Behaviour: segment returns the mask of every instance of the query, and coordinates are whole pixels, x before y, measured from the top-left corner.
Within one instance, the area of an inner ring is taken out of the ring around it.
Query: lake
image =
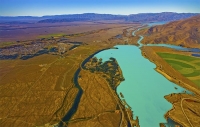
[[[185,89],[173,83],[168,80],[163,76],[155,71],[154,68],[157,66],[146,59],[141,55],[141,51],[138,47],[130,45],[116,45],[117,49],[111,49],[103,51],[95,55],[97,58],[101,58],[105,61],[112,57],[116,58],[121,69],[123,73],[125,79],[117,88],[117,92],[119,95],[121,91],[122,92],[127,102],[131,107],[134,115],[139,117],[140,125],[142,127],[147,127],[151,125],[153,127],[159,127],[159,123],[165,123],[166,121],[164,117],[165,113],[172,108],[171,104],[165,100],[164,96],[173,93],[182,93]],[[176,91],[175,87],[179,88]]]

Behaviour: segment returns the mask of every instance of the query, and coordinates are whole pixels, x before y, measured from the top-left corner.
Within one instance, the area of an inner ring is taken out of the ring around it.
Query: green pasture
[[[196,63],[195,64],[199,66],[200,66],[200,62]]]
[[[182,55],[178,54],[166,53],[158,52],[157,54],[161,57],[165,59],[169,58],[172,59],[177,59],[186,61],[190,62],[195,60],[199,60],[199,58],[197,58],[190,56]]]
[[[187,63],[184,63],[180,61],[178,61],[175,59],[173,58],[172,60],[171,58],[169,59],[164,58],[166,62],[167,62],[171,65],[173,66],[174,65],[178,65],[179,67],[174,66],[176,69],[181,68],[181,69],[184,68],[190,68],[195,69],[195,67]]]
[[[193,82],[200,87],[200,58],[195,57],[191,56],[189,56],[177,54],[168,53],[158,52],[157,54],[161,57],[176,70],[180,72],[181,74],[189,79]]]

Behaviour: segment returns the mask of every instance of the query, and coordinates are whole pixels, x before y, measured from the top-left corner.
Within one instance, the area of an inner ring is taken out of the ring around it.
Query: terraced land
[[[199,87],[200,87],[200,59],[195,57],[184,55],[170,53],[158,52],[157,54],[161,57],[168,63],[176,70],[179,71],[182,75],[186,77],[193,82]]]

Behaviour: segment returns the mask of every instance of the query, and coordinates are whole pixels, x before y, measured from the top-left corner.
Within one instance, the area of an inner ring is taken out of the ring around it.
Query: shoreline
[[[148,60],[156,65],[156,68],[153,69],[162,75],[168,80],[171,82],[175,83],[176,85],[175,80],[174,82],[172,77],[171,77],[163,71],[160,70],[156,62],[152,62],[154,61],[149,58],[143,53],[145,53],[141,48],[141,53],[144,58],[148,59]],[[170,111],[175,109],[174,108],[174,107],[172,103],[171,103],[168,101],[171,105],[172,104],[172,108],[169,110],[163,115],[167,122],[167,118],[169,118],[176,122],[176,120],[175,120],[170,117],[169,116]],[[164,99],[166,99],[165,96]]]
[[[126,117],[128,117],[125,119],[130,120],[126,122],[128,122],[127,125],[133,127],[131,126],[136,127],[134,126],[139,127],[140,127],[139,123],[139,119],[137,115],[135,120],[134,117],[134,115],[132,109],[126,101],[124,96],[123,94],[121,91],[119,95],[117,92],[117,87],[124,81],[119,81],[116,86],[115,91],[114,89],[114,93],[117,97],[119,101],[120,105],[124,106],[123,107],[123,111]],[[117,62],[120,75],[122,76],[124,80],[126,80],[123,75],[123,73],[120,66],[119,65],[116,59],[116,63]],[[122,98],[124,99],[121,99],[120,96],[121,96],[123,96]]]
[[[191,86],[190,86],[183,81],[180,80],[176,78],[174,78],[169,75],[162,69],[160,69],[158,63],[151,59],[151,57],[147,56],[144,50],[145,49],[141,49],[141,53],[143,57],[147,59],[151,62],[155,64],[157,66],[154,69],[154,70],[162,75],[168,80],[173,83],[181,87],[182,87],[191,92],[195,95],[192,96],[199,96],[200,94],[198,90]],[[172,108],[165,113],[164,116],[164,117],[168,123],[167,119],[169,118],[175,122],[181,125],[180,123],[182,122],[178,121],[175,119],[171,117],[170,117],[169,113],[170,115],[170,111],[175,110],[175,108],[173,104],[174,103],[169,102],[165,97],[164,95],[164,99],[166,99],[172,106]]]
[[[199,89],[198,91],[197,88],[193,87],[189,85],[183,81],[182,81],[177,78],[175,78],[167,74],[162,68],[162,71],[159,67],[158,63],[153,60],[147,56],[144,50],[145,49],[141,49],[141,53],[144,58],[148,59],[148,60],[156,65],[156,68],[153,69],[162,75],[168,80],[171,82],[172,82],[179,86],[184,88],[189,91],[194,93],[196,95],[200,95]]]
[[[117,93],[117,87],[124,81],[118,81],[116,84],[116,85],[115,89],[112,89],[110,85],[108,86],[111,91],[112,94],[113,92],[113,96],[116,100],[119,106],[122,113],[120,114],[122,114],[121,121],[122,123],[121,124],[125,123],[127,126],[134,127],[132,126],[140,127],[139,122],[139,120],[137,116],[136,115],[136,119],[133,118],[134,115],[132,109],[131,111],[131,107],[127,104],[129,103],[126,103],[125,98],[123,99],[120,98],[120,94]],[[105,50],[114,49],[118,49],[118,48],[113,46],[113,47],[102,49],[98,51],[97,51],[88,57],[87,61],[91,59],[93,57],[98,53]],[[117,61],[118,60],[116,60],[118,67],[119,73],[124,80],[125,80],[124,75],[123,77],[123,73]],[[81,67],[83,67],[82,65],[88,62],[84,61],[85,62],[81,63]]]
[[[123,100],[121,100],[116,90],[118,86],[119,86],[122,81],[118,81],[120,82],[117,82],[116,87],[113,91],[111,87],[110,86],[110,85],[108,86],[112,93],[113,92],[114,94],[114,96],[113,97],[117,99],[118,104],[121,109],[122,113],[120,114],[122,114],[121,121],[122,123],[120,124],[125,123],[127,122],[127,126],[129,124],[131,124],[131,122],[134,122],[137,127],[140,127],[136,125],[139,125],[139,121],[138,119],[134,120],[133,119],[131,116],[132,119],[128,119],[131,117],[127,118],[129,117],[126,117],[130,115],[133,116],[133,112],[132,111],[129,115],[127,111],[126,111],[127,109],[123,103]],[[96,51],[90,55],[85,59],[81,62],[78,69],[80,69],[80,71],[83,70],[85,70],[84,67],[85,64],[92,58],[97,54],[101,52],[102,51],[112,49],[118,49],[117,47],[111,46],[113,47],[109,47],[101,49],[100,49]],[[120,75],[124,78],[122,71],[117,61],[115,62],[117,62]],[[130,125],[131,127],[133,126],[131,125]]]

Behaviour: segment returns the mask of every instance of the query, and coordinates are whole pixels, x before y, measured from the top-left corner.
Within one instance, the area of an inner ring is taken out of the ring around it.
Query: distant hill
[[[192,16],[198,15],[198,13],[179,13],[167,12],[164,12],[160,13],[143,13],[127,15],[120,15],[104,14],[88,13],[80,14],[62,15],[43,16],[41,17],[24,16],[10,17],[4,16],[0,16],[0,22],[9,22],[18,21],[27,22],[29,21],[43,23],[47,23],[64,22],[83,21],[89,21],[108,20],[121,20],[129,22],[148,22],[167,21],[173,21],[191,17]]]
[[[145,22],[151,22],[166,21],[174,21],[187,18],[197,15],[199,14],[197,13],[181,13],[167,12],[163,12],[161,13],[145,13],[137,14],[129,15],[127,18],[128,21],[132,21]]]
[[[171,22],[167,24],[158,26],[151,27],[151,28],[140,31],[138,34],[144,34],[146,35],[143,41],[143,43],[166,43],[171,44],[180,45],[188,47],[192,47],[196,48],[199,47],[200,49],[200,15],[198,15],[187,19]]]
[[[0,16],[0,20],[1,24],[3,22],[34,22],[45,19],[44,17],[40,17],[28,16]]]
[[[91,21],[106,20],[125,20],[127,16],[125,15],[117,15],[107,14],[103,14],[87,13],[83,13],[85,14],[80,14],[66,15],[52,16],[50,19],[48,16],[44,17],[49,19],[41,20],[40,19],[39,23],[49,23],[62,22],[66,22],[81,21]]]

